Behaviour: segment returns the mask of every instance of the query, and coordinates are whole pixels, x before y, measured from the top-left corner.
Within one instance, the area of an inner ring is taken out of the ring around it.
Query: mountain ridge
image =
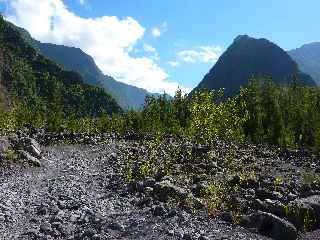
[[[32,37],[28,31],[20,27],[16,27],[21,33],[24,38],[34,47],[44,55],[57,63],[67,70],[72,70],[80,73],[83,77],[86,83],[94,85],[103,88],[116,99],[119,105],[124,109],[130,109],[139,110],[143,107],[146,95],[151,95],[156,97],[163,94],[157,93],[151,93],[144,89],[121,82],[116,80],[112,77],[104,74],[99,68],[92,57],[79,48],[49,43],[43,43],[32,38]]]
[[[208,90],[224,88],[226,97],[234,95],[238,92],[241,86],[246,86],[251,76],[259,75],[268,75],[272,77],[274,81],[280,84],[287,84],[291,82],[294,75],[298,76],[303,84],[311,85],[315,85],[313,79],[299,70],[297,65],[285,51],[275,44],[264,38],[257,39],[250,37],[247,35],[240,35],[235,38],[233,42],[223,54],[222,54],[217,62],[204,77],[197,87],[193,91],[201,89],[210,89]]]
[[[301,70],[307,73],[311,76],[312,76],[318,85],[320,85],[320,42],[311,42],[313,43],[304,44],[300,47],[288,51],[288,54],[296,61],[299,66]]]

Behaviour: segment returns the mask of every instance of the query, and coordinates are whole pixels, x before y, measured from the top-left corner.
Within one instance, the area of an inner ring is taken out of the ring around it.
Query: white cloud
[[[170,66],[175,68],[180,66],[180,63],[177,61],[168,61],[167,64],[170,65]]]
[[[85,0],[79,0],[80,5],[85,5]]]
[[[83,18],[76,15],[65,6],[62,0],[6,0],[9,6],[6,16],[8,20],[28,30],[34,38],[43,42],[47,42],[69,46],[79,47],[85,52],[93,57],[98,66],[104,73],[112,76],[122,82],[144,88],[152,92],[165,92],[172,94],[179,85],[177,82],[170,81],[167,73],[156,63],[152,57],[132,57],[131,54],[137,42],[141,40],[144,35],[145,29],[137,21],[130,17],[120,19],[114,16],[106,16],[94,18]]]
[[[146,44],[145,45],[144,43],[143,48],[145,52],[155,53],[156,51],[156,49],[150,45]]]
[[[222,48],[218,46],[200,46],[195,48],[178,52],[178,58],[182,61],[190,63],[202,62],[207,63],[215,63],[218,59],[222,53]]]
[[[143,49],[146,53],[150,54],[150,56],[153,60],[158,61],[160,59],[159,56],[159,55],[156,49],[150,45],[149,44],[145,44],[143,45]]]
[[[161,30],[157,27],[154,27],[151,31],[152,35],[157,38],[158,37],[160,37],[162,33],[161,34]]]
[[[160,37],[163,33],[167,31],[167,22],[164,22],[160,25],[162,26],[152,28],[151,32],[152,36],[156,38]]]

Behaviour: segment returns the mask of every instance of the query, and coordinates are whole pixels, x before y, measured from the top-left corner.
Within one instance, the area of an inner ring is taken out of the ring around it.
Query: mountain
[[[121,108],[116,102],[111,95],[108,94],[101,88],[85,84],[81,75],[72,71],[67,71],[52,61],[42,55],[33,47],[33,43],[25,40],[21,33],[11,24],[6,22],[0,15],[0,98],[5,105],[11,101],[16,101],[23,102],[33,108],[38,107],[42,109],[58,108],[67,115],[75,114],[78,116],[98,116],[104,113],[112,114],[122,112]]]
[[[252,38],[246,35],[241,35],[236,38],[228,49],[222,55],[214,66],[195,89],[216,89],[225,88],[225,95],[226,97],[234,95],[239,91],[240,87],[247,84],[251,76],[266,75],[271,76],[274,82],[281,84],[289,84],[295,74],[303,84],[311,85],[315,85],[314,80],[308,75],[300,72],[297,65],[285,51],[273,43],[265,39],[258,39]]]
[[[316,42],[314,43],[306,44],[299,48],[288,51],[288,54],[296,61],[298,65],[301,70],[302,71],[310,75],[315,80],[318,85],[320,85],[320,42]]]
[[[32,38],[30,34],[24,29],[18,28],[22,35],[30,44],[44,55],[54,61],[58,63],[67,70],[70,70],[78,72],[82,75],[86,83],[104,88],[106,92],[112,95],[123,109],[131,109],[138,110],[142,108],[144,104],[145,98],[148,95],[158,96],[161,94],[154,93],[150,93],[144,89],[133,86],[117,81],[110,76],[104,75],[95,63],[92,57],[88,55],[78,48],[64,46],[47,43],[42,43]]]

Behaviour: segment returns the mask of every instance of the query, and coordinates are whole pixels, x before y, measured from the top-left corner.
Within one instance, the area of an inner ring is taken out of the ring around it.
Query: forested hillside
[[[7,108],[11,102],[11,109],[18,106],[26,112],[32,112],[35,117],[34,122],[38,118],[44,118],[48,115],[65,117],[73,115],[79,117],[83,117],[87,116],[96,117],[105,114],[120,113],[121,109],[114,99],[102,89],[84,83],[82,77],[75,72],[63,70],[60,66],[38,53],[32,46],[23,39],[18,31],[1,18],[0,21],[0,55],[1,96]]]

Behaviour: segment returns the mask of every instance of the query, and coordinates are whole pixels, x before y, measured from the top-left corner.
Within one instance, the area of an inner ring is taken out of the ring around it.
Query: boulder
[[[168,180],[164,180],[164,181],[159,182],[154,185],[153,192],[154,196],[158,198],[159,200],[164,202],[168,200],[171,196],[173,198],[177,198],[181,201],[184,201],[187,197],[188,196],[188,192],[184,189],[176,186],[171,183],[172,182]]]
[[[279,201],[277,200],[273,200],[267,199],[264,201],[266,208],[265,206],[266,211],[275,215],[282,218],[283,217],[285,217],[285,208],[283,204]]]
[[[264,212],[259,211],[251,215],[242,217],[240,224],[245,227],[250,229],[255,228],[257,229],[259,233],[268,237],[272,238],[276,240],[293,240],[297,239],[297,230],[293,224],[287,221],[272,214]]]
[[[286,210],[287,218],[299,229],[310,230],[315,228],[319,226],[320,224],[320,195],[315,195],[305,198],[297,199],[295,200],[290,202],[286,208]]]
[[[18,153],[29,163],[33,166],[38,167],[42,166],[41,165],[41,162],[36,158],[32,156],[27,152],[22,150],[19,150]]]

